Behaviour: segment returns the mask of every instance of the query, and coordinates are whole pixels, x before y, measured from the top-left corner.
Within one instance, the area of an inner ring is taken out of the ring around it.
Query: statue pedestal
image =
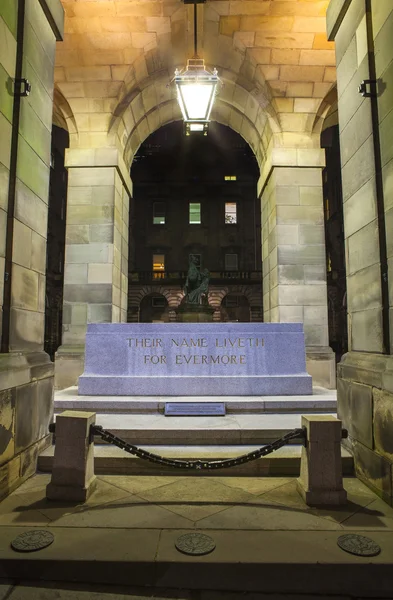
[[[177,315],[177,322],[186,323],[196,323],[213,322],[213,314],[215,311],[215,309],[209,305],[195,304],[188,303],[184,303],[179,306],[175,311]]]

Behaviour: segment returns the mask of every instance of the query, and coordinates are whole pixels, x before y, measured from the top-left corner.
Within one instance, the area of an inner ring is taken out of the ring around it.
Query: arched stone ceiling
[[[167,88],[176,67],[184,67],[187,59],[193,55],[193,7],[177,0],[62,0],[66,15],[64,41],[58,43],[56,57],[56,86],[63,105],[55,107],[64,117],[69,129],[71,146],[83,148],[115,145],[122,151],[128,164],[140,143],[156,128],[180,117],[172,86]],[[217,68],[224,83],[212,117],[238,131],[249,143],[261,164],[270,142],[276,147],[319,147],[319,133],[314,123],[329,109],[325,99],[336,79],[333,43],[326,40],[325,15],[329,0],[210,0],[198,7],[198,49],[208,66]]]

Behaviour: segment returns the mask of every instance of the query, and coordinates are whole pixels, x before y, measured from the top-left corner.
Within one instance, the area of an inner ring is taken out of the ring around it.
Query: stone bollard
[[[345,504],[347,500],[347,494],[343,487],[342,474],[341,442],[342,436],[342,422],[331,415],[314,415],[312,416],[302,416],[302,425],[307,431],[307,446],[302,448],[300,477],[297,481],[297,489],[306,504],[312,506]]]
[[[96,479],[94,473],[94,443],[90,435],[90,428],[95,422],[96,414],[89,412],[66,411],[56,417],[56,438],[54,458],[51,481],[47,486],[46,493],[47,498],[52,500],[75,501],[86,501],[96,487]]]

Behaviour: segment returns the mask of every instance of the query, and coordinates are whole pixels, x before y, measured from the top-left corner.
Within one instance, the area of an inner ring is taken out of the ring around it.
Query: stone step
[[[175,599],[198,598],[202,600],[221,600],[290,599],[294,593],[296,599],[323,600],[331,593],[338,600],[353,598],[392,598],[393,574],[392,564],[393,548],[391,531],[372,531],[371,536],[384,550],[380,556],[367,558],[344,553],[336,543],[342,531],[223,530],[219,531],[208,529],[197,531],[213,538],[216,549],[206,556],[187,556],[176,549],[175,543],[182,534],[195,533],[195,528],[183,529],[122,528],[78,527],[44,527],[56,537],[52,545],[39,552],[17,553],[12,550],[11,541],[21,533],[21,526],[4,527],[0,555],[0,574],[2,578],[28,582],[36,580],[53,582],[51,590],[42,590],[39,596],[32,587],[28,599],[48,598],[71,599],[73,589],[77,598],[105,598],[101,593],[79,593],[81,583],[92,582],[114,586],[127,586],[126,594],[130,593],[131,586],[143,586],[137,598],[172,598],[168,588],[176,588]],[[110,599],[120,598],[112,586]],[[369,532],[355,530],[350,532],[369,536]],[[291,508],[295,517],[297,509]],[[23,598],[18,592],[14,597]],[[211,590],[219,590],[217,595]]]
[[[227,414],[248,413],[285,413],[298,412],[309,413],[336,412],[337,396],[336,390],[330,390],[317,386],[313,387],[313,394],[308,396],[301,395],[289,396],[207,396],[195,397],[179,396],[175,397],[155,396],[114,396],[116,397],[78,395],[78,388],[75,386],[56,392],[54,405],[56,414],[65,410],[76,410],[91,411],[99,413],[163,413],[167,402],[215,403],[213,402],[225,403]]]
[[[111,445],[94,445],[94,468],[96,474],[117,475],[147,475],[156,476],[169,474],[173,475],[220,476],[299,476],[302,445],[293,445],[284,447],[265,457],[228,469],[221,469],[209,471],[191,471],[162,466],[139,458]],[[148,451],[165,457],[186,460],[199,458],[209,460],[219,460],[236,457],[255,450],[260,447],[255,445],[207,446],[151,446],[143,446]],[[54,451],[54,445],[44,450],[38,459],[38,469],[42,472],[51,472],[53,463]],[[341,450],[343,475],[353,475],[353,458],[343,446]]]
[[[301,427],[301,413],[279,414],[232,414],[224,416],[202,417],[167,417],[160,413],[146,414],[103,414],[97,413],[96,420],[97,425],[101,425],[118,437],[130,443],[138,445],[177,445],[192,446],[229,444],[230,445],[263,445],[279,438],[297,428]],[[96,436],[96,442],[101,443],[100,438]]]

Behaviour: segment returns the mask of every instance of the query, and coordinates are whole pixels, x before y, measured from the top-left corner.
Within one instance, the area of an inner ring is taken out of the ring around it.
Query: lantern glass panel
[[[212,84],[188,83],[181,85],[181,93],[185,107],[185,112],[187,116],[187,120],[192,120],[199,119],[203,120],[208,118],[210,110],[210,106],[214,85]]]

